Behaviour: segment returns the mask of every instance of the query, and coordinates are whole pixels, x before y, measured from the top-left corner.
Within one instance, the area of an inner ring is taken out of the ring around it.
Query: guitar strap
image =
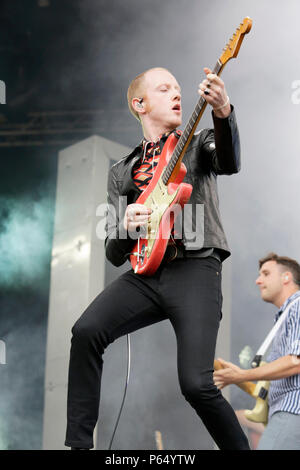
[[[280,327],[283,323],[287,316],[292,305],[298,302],[299,302],[300,298],[298,295],[298,297],[288,304],[273,327],[259,348],[251,364],[252,368],[258,367],[259,366],[263,356],[264,356],[275,336]]]

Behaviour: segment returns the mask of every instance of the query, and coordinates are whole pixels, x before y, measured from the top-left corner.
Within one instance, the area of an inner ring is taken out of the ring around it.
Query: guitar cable
[[[119,422],[123,408],[125,400],[127,390],[129,382],[130,373],[131,359],[130,336],[129,333],[128,335],[127,333],[127,370],[125,387],[122,401],[121,405],[117,419],[113,432],[109,445],[108,450],[111,450],[112,445],[114,438]]]

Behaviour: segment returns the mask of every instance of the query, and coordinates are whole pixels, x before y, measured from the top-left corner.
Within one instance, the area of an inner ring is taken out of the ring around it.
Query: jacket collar
[[[136,186],[132,178],[132,171],[133,167],[142,155],[144,146],[148,141],[144,138],[133,150],[130,154],[125,157],[125,171],[123,177],[123,182],[121,191],[123,195],[127,195],[130,190],[134,190],[140,192],[140,191]],[[162,151],[163,146],[168,137],[171,133],[175,133],[179,136],[181,135],[181,131],[175,129],[175,130],[161,135],[159,139],[160,149]]]
[[[147,141],[144,137],[141,142],[134,148],[132,152],[125,157],[125,160],[128,161],[135,157],[136,155],[140,156],[145,144],[147,144],[151,141]],[[154,144],[156,144],[160,143],[161,151],[163,146],[170,134],[175,133],[176,133],[179,138],[181,134],[181,131],[176,129],[172,130],[174,131],[165,132],[167,133],[160,135],[158,141]]]

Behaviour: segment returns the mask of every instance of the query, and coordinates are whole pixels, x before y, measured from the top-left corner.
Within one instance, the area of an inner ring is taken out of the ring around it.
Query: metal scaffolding
[[[26,122],[19,123],[7,121],[4,115],[0,116],[0,147],[51,146],[67,146],[86,138],[96,134],[106,134],[112,131],[112,122],[119,124],[113,127],[118,129],[118,133],[126,133],[134,131],[134,126],[129,124],[124,127],[124,122],[129,121],[128,116],[128,110],[124,109],[115,109],[110,111],[108,116],[107,111],[98,109],[97,110],[63,111],[33,112],[28,113]]]

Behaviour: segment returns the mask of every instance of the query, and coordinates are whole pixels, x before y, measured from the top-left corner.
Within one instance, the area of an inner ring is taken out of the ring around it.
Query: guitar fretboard
[[[195,108],[182,134],[179,139],[171,157],[162,175],[162,180],[165,185],[167,185],[170,178],[171,177],[176,166],[182,159],[186,149],[190,142],[198,124],[207,104],[206,100],[201,96],[195,107]],[[213,74],[220,75],[223,67],[223,64],[218,60],[212,72]]]

